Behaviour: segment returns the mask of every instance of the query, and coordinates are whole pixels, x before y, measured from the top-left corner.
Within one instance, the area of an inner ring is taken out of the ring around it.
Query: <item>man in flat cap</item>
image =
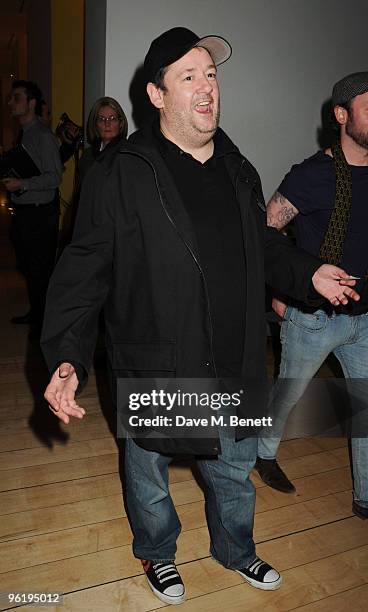
[[[220,105],[217,66],[230,58],[231,46],[220,36],[199,37],[185,28],[172,28],[153,41],[145,59],[148,98],[157,110],[157,120],[132,136],[113,159],[94,166],[84,187],[73,239],[59,262],[50,287],[42,344],[50,369],[54,373],[45,395],[54,413],[67,424],[71,415],[82,419],[86,412],[75,401],[75,390],[85,384],[92,359],[99,310],[104,303],[108,360],[114,378],[129,378],[136,392],[140,378],[207,379],[226,377],[241,379],[246,391],[252,381],[265,381],[264,267],[269,284],[300,299],[320,300],[317,291],[336,304],[359,298],[351,286],[355,284],[342,269],[322,263],[317,257],[296,250],[276,229],[266,229],[265,207],[258,173],[219,127]],[[253,534],[255,491],[249,477],[256,458],[257,440],[220,427],[212,437],[185,436],[171,438],[168,424],[166,436],[145,435],[127,438],[125,455],[126,485],[125,496],[132,530],[134,555],[141,560],[151,589],[163,601],[172,605],[185,600],[185,588],[175,565],[176,541],[182,527],[168,489],[168,466],[176,454],[194,454],[205,485],[206,513],[211,539],[211,555],[225,567],[239,572],[244,579],[257,588],[273,590],[282,583],[278,572],[256,556]]]
[[[360,411],[363,416],[367,398],[368,358],[368,290],[367,286],[368,256],[367,226],[368,220],[368,71],[347,75],[335,84],[332,94],[333,114],[339,134],[339,141],[329,149],[321,150],[301,163],[293,166],[267,205],[268,225],[280,230],[295,218],[297,245],[327,262],[343,267],[353,277],[357,277],[357,290],[361,295],[360,301],[343,305],[327,304],[317,309],[289,299],[288,307],[283,299],[274,298],[273,308],[283,319],[281,330],[282,350],[279,379],[273,394],[273,411],[285,422],[290,411],[305,391],[309,383],[329,354],[333,353],[339,361],[348,384],[352,401],[360,402]],[[364,428],[355,432],[351,439],[354,486],[352,512],[363,519],[368,518],[368,433]],[[281,437],[268,437],[260,439],[256,467],[265,483],[283,492],[294,492],[295,488],[277,463],[276,456]]]

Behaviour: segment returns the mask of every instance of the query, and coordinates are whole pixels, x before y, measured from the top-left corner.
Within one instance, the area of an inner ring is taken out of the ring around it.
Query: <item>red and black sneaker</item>
[[[273,568],[267,563],[256,556],[254,560],[246,567],[236,571],[252,586],[264,590],[276,590],[281,586],[282,578],[277,570]]]
[[[144,570],[150,587],[155,595],[164,602],[170,604],[179,604],[185,601],[186,597],[186,593],[184,585],[175,565],[174,561],[166,562],[159,562],[155,563],[149,560],[142,560],[142,565]]]

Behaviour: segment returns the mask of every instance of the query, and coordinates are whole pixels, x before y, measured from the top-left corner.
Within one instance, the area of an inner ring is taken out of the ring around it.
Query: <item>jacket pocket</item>
[[[157,371],[164,372],[173,372],[176,368],[176,342],[139,343],[131,342],[125,342],[123,343],[115,343],[112,347],[112,366],[114,370],[144,371],[149,372]]]

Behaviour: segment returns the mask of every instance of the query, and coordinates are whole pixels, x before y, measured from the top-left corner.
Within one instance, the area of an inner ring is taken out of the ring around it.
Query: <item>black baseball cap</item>
[[[335,84],[333,88],[332,97],[332,101],[333,107],[345,104],[358,95],[368,92],[368,71],[360,72],[349,74]]]
[[[182,57],[193,48],[199,46],[205,48],[210,54],[215,64],[218,65],[226,61],[230,58],[232,51],[230,44],[221,36],[213,35],[206,36],[201,38],[187,28],[179,27],[175,27],[165,32],[155,39],[151,44],[144,61],[144,69],[147,82],[153,82],[159,70],[170,65]]]

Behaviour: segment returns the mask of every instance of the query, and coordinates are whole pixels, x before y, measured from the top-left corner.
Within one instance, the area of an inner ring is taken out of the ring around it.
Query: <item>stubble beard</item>
[[[170,119],[170,132],[176,134],[182,142],[185,142],[192,146],[204,146],[210,141],[211,141],[218,127],[220,118],[220,107],[219,103],[216,112],[213,116],[212,121],[210,125],[201,124],[200,121],[196,122],[192,116],[188,116],[187,112],[174,111]]]
[[[349,118],[346,124],[346,134],[349,135],[352,140],[359,146],[367,150],[368,150],[368,133],[361,132],[356,129],[354,122],[354,120],[349,117]]]

